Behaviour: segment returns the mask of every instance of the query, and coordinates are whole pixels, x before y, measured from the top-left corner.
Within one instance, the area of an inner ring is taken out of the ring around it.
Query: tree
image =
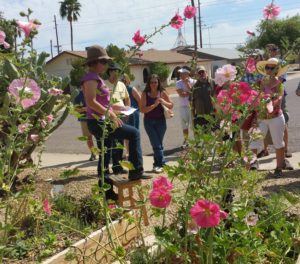
[[[157,74],[162,82],[166,81],[170,73],[170,69],[165,63],[159,62],[155,62],[150,66],[150,70],[151,74]]]
[[[77,21],[80,14],[81,4],[76,0],[65,0],[58,3],[60,3],[61,4],[59,12],[62,19],[67,18],[70,24],[71,38],[71,49],[73,52],[73,21]]]
[[[257,27],[258,36],[249,38],[246,42],[245,47],[240,47],[239,50],[246,49],[265,49],[266,45],[271,43],[275,44],[280,48],[282,55],[286,54],[288,51],[294,55],[294,56],[299,53],[299,47],[298,43],[300,38],[300,16],[298,15],[292,17],[288,17],[284,19],[264,20],[259,23]]]
[[[77,87],[75,88],[79,88],[81,84],[81,79],[86,72],[86,68],[84,64],[85,60],[86,59],[79,59],[72,62],[72,69],[70,72],[70,83],[71,85]]]

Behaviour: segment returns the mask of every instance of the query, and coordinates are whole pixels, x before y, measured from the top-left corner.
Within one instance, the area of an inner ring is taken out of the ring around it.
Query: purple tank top
[[[161,119],[165,118],[164,116],[164,112],[163,108],[161,104],[160,104],[152,110],[147,113],[144,114],[144,118],[147,119]],[[146,106],[149,106],[154,104],[157,98],[158,97],[152,98],[150,95],[150,93],[146,93]],[[157,95],[160,96],[160,93]]]
[[[85,82],[91,80],[96,80],[98,84],[97,87],[96,97],[96,101],[104,107],[107,108],[109,104],[110,98],[110,93],[108,87],[106,87],[105,82],[101,79],[97,73],[89,72],[84,75],[81,80],[81,84],[83,87],[84,83]],[[104,117],[105,116],[93,110],[88,106],[87,107],[87,118],[90,119],[95,119],[94,115],[98,116],[103,119]]]

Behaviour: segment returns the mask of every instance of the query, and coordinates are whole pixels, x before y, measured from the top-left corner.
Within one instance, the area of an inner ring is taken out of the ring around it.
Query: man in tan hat
[[[206,69],[204,66],[199,66],[197,69],[197,80],[193,87],[192,92],[192,98],[191,102],[192,114],[194,122],[194,127],[198,126],[206,126],[209,122],[203,117],[200,115],[211,115],[213,112],[213,107],[211,97],[213,96],[214,92],[214,86],[215,86],[213,81],[209,80]]]

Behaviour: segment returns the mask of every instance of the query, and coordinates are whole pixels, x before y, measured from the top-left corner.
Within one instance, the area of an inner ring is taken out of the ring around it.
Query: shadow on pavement
[[[67,169],[75,166],[76,168],[81,169],[79,168],[93,167],[97,168],[98,160],[94,161],[89,161],[83,160],[85,161],[78,161],[70,162],[48,166],[43,167],[43,169],[58,168],[65,168]]]
[[[85,176],[81,175],[83,176],[73,176],[69,178],[65,179],[54,180],[50,183],[52,184],[59,185],[57,184],[65,185],[71,182],[78,182],[87,180],[92,179],[96,179],[98,178],[97,175],[93,176]]]

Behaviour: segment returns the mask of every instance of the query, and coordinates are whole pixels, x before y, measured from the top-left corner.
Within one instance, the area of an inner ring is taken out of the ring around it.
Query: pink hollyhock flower
[[[178,11],[173,18],[172,17],[170,24],[172,25],[170,26],[176,29],[180,29],[183,25],[183,19],[178,13]]]
[[[39,139],[39,135],[35,134],[31,134],[30,137],[30,138],[33,142],[37,142]]]
[[[18,21],[16,22],[19,28],[24,31],[26,38],[29,37],[30,34],[32,30],[38,27],[39,26],[32,21],[26,22]]]
[[[42,128],[45,128],[47,125],[47,121],[45,120],[41,120],[40,123]]]
[[[226,81],[232,81],[235,79],[237,72],[236,67],[229,64],[227,64],[223,66],[222,67],[217,69],[215,75],[215,81],[219,86],[223,86]]]
[[[13,80],[8,89],[10,94],[14,96],[16,100],[17,103],[23,105],[21,106],[25,109],[36,104],[36,103],[40,98],[41,94],[41,90],[40,88],[34,80],[30,79],[26,79],[26,81],[23,77],[22,79],[17,79]]]
[[[22,133],[20,134],[24,133],[29,126],[29,124],[28,123],[24,123],[17,126],[19,127],[17,128],[19,133]]]
[[[51,216],[52,212],[51,207],[47,198],[43,201],[43,211],[49,216]]]
[[[198,200],[194,206],[190,209],[190,213],[192,218],[196,223],[199,226],[203,228],[208,228],[213,227],[219,225],[221,219],[226,219],[228,215],[226,212],[220,210],[220,208],[218,204],[211,202],[207,200]]]
[[[257,223],[258,219],[258,215],[253,212],[252,212],[248,214],[247,215],[245,219],[244,218],[245,223],[249,226],[255,226]]]
[[[263,8],[263,14],[264,18],[269,19],[270,19],[274,18],[278,16],[280,12],[280,7],[275,5],[275,4],[272,3]]]
[[[108,208],[111,209],[115,209],[116,208],[116,204],[108,204]]]
[[[154,207],[161,208],[165,208],[170,204],[171,200],[172,199],[170,194],[167,190],[163,189],[153,189],[150,194],[150,196],[149,194],[150,202]]]
[[[153,180],[153,188],[154,190],[159,189],[163,189],[167,191],[171,191],[173,189],[173,185],[166,177],[162,176],[160,176],[160,177]]]
[[[52,122],[54,119],[53,115],[51,114],[50,113],[47,117],[47,120],[48,124],[52,123]]]
[[[246,33],[251,36],[254,37],[255,35],[255,33],[253,31],[247,30]]]
[[[195,7],[188,5],[187,5],[184,10],[184,16],[185,18],[190,19],[194,17],[195,17],[196,13],[196,7]]]
[[[145,39],[144,37],[140,35],[140,30],[136,31],[133,38],[132,39],[136,45],[140,46],[144,44],[145,43]]]
[[[63,90],[59,89],[53,87],[53,88],[48,89],[48,94],[52,96],[58,96],[62,94],[63,92]]]
[[[246,62],[246,69],[248,73],[252,73],[256,72],[256,61],[253,57],[249,57]]]
[[[0,30],[0,45],[3,45],[5,49],[8,49],[10,46],[10,44],[5,41],[6,36],[5,32]]]

